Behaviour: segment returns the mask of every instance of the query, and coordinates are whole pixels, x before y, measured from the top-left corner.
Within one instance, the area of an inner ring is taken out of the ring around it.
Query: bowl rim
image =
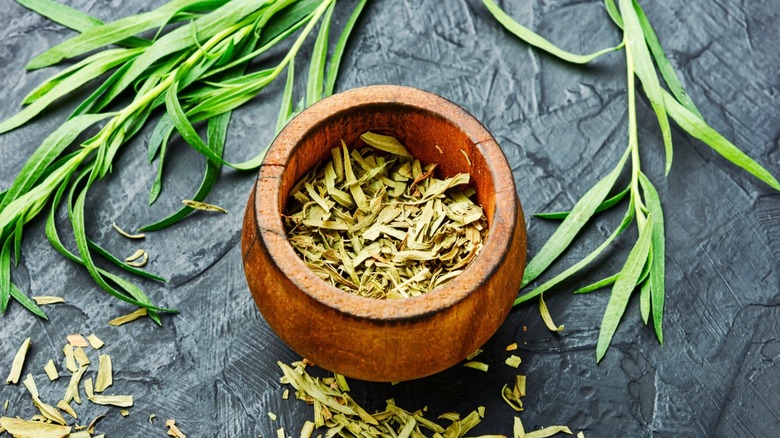
[[[511,169],[503,152],[491,133],[472,115],[456,104],[436,94],[413,87],[393,85],[375,85],[352,89],[336,94],[317,102],[300,113],[281,130],[270,146],[258,173],[253,209],[256,221],[257,243],[264,245],[272,264],[299,290],[313,300],[339,313],[362,319],[399,322],[425,318],[459,303],[488,282],[509,251],[514,238],[517,216],[522,213]],[[383,104],[406,106],[434,114],[460,129],[474,144],[476,149],[487,161],[494,187],[494,213],[484,245],[478,256],[468,265],[460,276],[422,295],[401,300],[387,300],[358,296],[328,284],[307,267],[288,241],[281,217],[280,205],[282,174],[299,143],[334,116],[357,106],[373,106]]]

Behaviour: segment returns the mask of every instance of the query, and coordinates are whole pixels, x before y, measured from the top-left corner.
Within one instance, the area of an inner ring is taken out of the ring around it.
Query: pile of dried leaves
[[[467,186],[470,180],[469,174],[460,174],[444,179],[435,178],[436,163],[424,165],[393,137],[367,132],[360,137],[369,147],[350,151],[342,140],[342,147],[332,149],[332,160],[320,164],[304,176],[292,189],[284,220],[290,242],[309,268],[322,278],[340,289],[366,297],[396,299],[421,295],[458,276],[477,255],[488,232],[487,221],[481,207],[470,199],[476,191]]]

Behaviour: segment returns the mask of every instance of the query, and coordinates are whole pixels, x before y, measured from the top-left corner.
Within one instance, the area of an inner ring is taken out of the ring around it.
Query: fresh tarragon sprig
[[[25,109],[0,124],[0,134],[24,125],[52,104],[106,74],[111,73],[32,154],[7,190],[0,193],[0,313],[5,311],[11,297],[43,319],[47,315],[11,281],[12,254],[18,264],[24,227],[51,202],[45,233],[55,249],[72,261],[84,266],[99,287],[120,300],[147,309],[152,319],[160,324],[159,313],[175,311],[154,305],[144,292],[132,282],[96,266],[93,257],[98,255],[127,271],[157,281],[166,280],[127,264],[88,238],[84,218],[89,189],[111,170],[117,152],[148,124],[157,108],[165,109],[147,144],[149,162],[159,156],[157,175],[148,200],[152,204],[160,193],[166,145],[174,130],[208,160],[204,176],[192,200],[203,201],[214,186],[223,164],[242,171],[258,167],[266,151],[243,163],[230,163],[222,158],[231,111],[251,100],[286,69],[288,73],[277,125],[277,133],[295,113],[333,92],[340,61],[348,38],[367,0],[359,1],[334,48],[326,74],[330,22],[337,0],[173,0],[151,11],[105,23],[52,0],[16,0],[19,4],[80,33],[35,57],[26,67],[34,70],[85,56],[38,86],[24,98]],[[294,83],[293,61],[302,44],[320,22],[309,67],[306,98],[294,110],[292,102]],[[275,67],[249,72],[249,63],[298,32],[282,60]],[[70,251],[60,240],[55,221],[57,208],[65,202],[78,252]],[[141,230],[160,230],[186,218],[194,209],[186,206]],[[80,144],[74,143],[79,135],[101,122],[99,132]],[[120,109],[108,110],[117,105],[117,98],[135,92],[130,104]],[[202,122],[206,124],[207,140],[202,139],[193,124]],[[152,39],[140,38],[154,32]]]
[[[577,55],[564,51],[515,21],[491,0],[482,0],[486,7],[506,29],[527,43],[571,63],[584,64],[615,50],[624,49],[626,58],[628,109],[628,146],[614,169],[586,192],[575,204],[571,211],[539,214],[544,219],[564,219],[557,229],[527,265],[521,287],[527,286],[543,273],[570,245],[586,224],[599,212],[617,205],[628,194],[629,202],[623,220],[604,242],[581,260],[535,288],[518,296],[515,306],[547,292],[584,268],[601,254],[622,233],[637,221],[638,237],[619,273],[578,289],[575,293],[585,293],[611,286],[612,290],[602,321],[596,348],[597,363],[604,357],[632,294],[639,290],[641,315],[646,325],[652,314],[652,322],[659,342],[663,343],[663,326],[665,259],[664,216],[659,196],[649,178],[641,171],[636,117],[635,80],[637,76],[659,122],[666,153],[665,169],[667,174],[672,164],[673,152],[669,117],[692,136],[702,141],[724,157],[780,192],[780,184],[774,176],[706,123],[681,84],[645,14],[636,0],[604,0],[607,12],[617,26],[623,30],[623,40],[619,45],[588,55]],[[609,198],[608,197],[630,158],[630,182],[627,188]],[[659,72],[669,91],[663,88],[658,76]]]

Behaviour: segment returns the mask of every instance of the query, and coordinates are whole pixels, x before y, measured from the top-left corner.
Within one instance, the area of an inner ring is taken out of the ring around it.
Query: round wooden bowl
[[[510,168],[497,142],[481,123],[457,105],[429,92],[402,86],[369,86],[334,95],[311,106],[291,121],[279,134],[270,147],[248,202],[243,225],[242,246],[245,275],[257,306],[270,327],[300,355],[329,370],[355,378],[373,381],[403,381],[431,375],[454,365],[473,352],[493,335],[507,316],[520,285],[526,258],[526,236],[524,219]],[[344,140],[348,146],[362,145],[359,136],[368,130],[394,136],[424,163],[438,163],[439,177],[448,177],[460,172],[469,172],[478,202],[484,209],[490,230],[481,252],[460,276],[422,296],[401,300],[385,300],[360,297],[329,285],[308,269],[288,242],[281,218],[290,189],[315,164],[330,157],[330,150]]]

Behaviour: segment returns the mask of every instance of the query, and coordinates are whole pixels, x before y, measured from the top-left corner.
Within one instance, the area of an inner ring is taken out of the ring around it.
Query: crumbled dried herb
[[[81,404],[81,399],[79,393],[78,387],[82,377],[88,366],[83,366],[78,369],[72,376],[63,398],[64,403],[68,403],[72,400],[76,401],[76,403]]]
[[[476,192],[468,186],[469,174],[460,174],[440,180],[435,176],[436,164],[425,165],[413,157],[395,138],[366,132],[360,139],[370,147],[348,149],[345,143],[331,151],[332,160],[321,163],[309,172],[292,188],[283,219],[289,241],[310,269],[321,278],[336,287],[365,297],[394,299],[407,298],[424,294],[458,276],[477,255],[488,232],[487,222],[482,208],[470,199]]]
[[[80,347],[84,348],[89,346],[88,342],[87,341],[82,335],[78,334],[67,335],[67,340],[70,345],[74,347]]]
[[[556,326],[551,317],[549,310],[546,305],[543,298],[543,294],[539,294],[539,310],[542,318],[548,330],[555,332],[559,332],[564,329],[564,325]]]
[[[52,296],[34,296],[30,298],[32,298],[37,305],[47,305],[61,303],[65,302],[64,298],[60,297]]]
[[[87,339],[90,345],[93,349],[97,350],[103,347],[105,344],[102,340],[93,333],[87,337]]]
[[[78,369],[75,361],[73,345],[69,344],[65,344],[63,348],[63,352],[65,357],[66,370],[67,368],[71,373],[75,373]]]
[[[139,308],[139,309],[129,314],[121,316],[109,321],[109,325],[114,326],[120,326],[127,323],[131,322],[148,315],[148,312],[146,308]]]
[[[81,367],[91,364],[90,363],[90,361],[83,349],[81,347],[74,349],[74,357],[80,368]]]
[[[182,200],[183,204],[193,209],[198,210],[219,213],[228,214],[227,210],[221,207],[214,205],[192,200]]]
[[[34,406],[39,409],[39,410],[44,417],[50,421],[54,422],[61,425],[66,425],[66,422],[61,413],[54,407],[41,401],[39,397],[39,393],[34,381],[32,374],[28,374],[26,378],[23,382],[28,391],[30,392]]]
[[[6,384],[14,384],[18,383],[22,370],[26,356],[31,344],[31,338],[27,337],[20,348],[17,352],[12,363],[11,370],[6,380]]]
[[[99,355],[99,365],[98,372],[96,377],[94,391],[98,393],[103,392],[107,388],[112,385],[113,381],[112,367],[112,363],[111,359],[109,355]]]
[[[145,234],[141,233],[137,234],[131,234],[126,232],[118,226],[117,227],[116,223],[112,222],[112,227],[120,234],[125,237],[129,239],[141,239],[145,238]]]
[[[515,355],[512,355],[505,360],[505,364],[514,368],[518,368],[518,367],[521,363],[521,359],[520,357]]]
[[[59,378],[59,374],[53,361],[53,360],[50,359],[44,367],[44,370],[51,382]]]
[[[102,395],[94,394],[89,399],[92,403],[100,405],[107,405],[119,407],[132,407],[134,403],[133,396],[131,395]]]
[[[71,427],[67,426],[57,425],[34,421],[30,421],[17,418],[2,417],[0,420],[0,427],[13,436],[25,437],[48,438],[63,438],[68,437],[71,431]]]
[[[180,431],[176,425],[176,421],[173,419],[168,419],[165,424],[168,429],[167,435],[172,436],[176,438],[186,438],[186,435]],[[151,418],[150,416],[150,420],[151,422]]]
[[[70,405],[62,400],[60,400],[57,404],[56,406],[63,411],[68,414],[75,419],[79,419],[77,414]]]
[[[505,350],[508,351],[514,351],[518,349],[518,344],[516,343],[512,343],[507,346]]]
[[[485,372],[487,372],[489,367],[488,364],[482,362],[474,361],[470,361],[463,364],[464,367],[476,369]]]

